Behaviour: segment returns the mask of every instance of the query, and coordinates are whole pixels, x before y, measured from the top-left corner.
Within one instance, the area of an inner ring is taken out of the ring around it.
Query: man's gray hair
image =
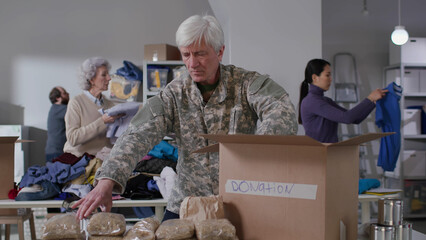
[[[220,25],[216,18],[212,16],[208,15],[202,16],[198,15],[194,15],[186,19],[179,27],[176,33],[176,43],[178,47],[186,47],[198,42],[199,45],[204,40],[206,44],[212,46],[217,53],[224,44],[224,34]]]
[[[95,77],[97,69],[102,66],[105,66],[109,71],[111,68],[111,66],[109,62],[105,59],[101,57],[92,57],[87,59],[81,64],[80,69],[80,74],[79,79],[80,87],[84,90],[89,90],[91,86],[90,81],[93,77]]]

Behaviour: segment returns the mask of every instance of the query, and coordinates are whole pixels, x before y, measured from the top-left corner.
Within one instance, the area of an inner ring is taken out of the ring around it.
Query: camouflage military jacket
[[[137,162],[162,140],[164,136],[171,132],[175,133],[179,156],[177,167],[177,178],[168,203],[167,209],[172,212],[179,213],[180,204],[186,196],[206,196],[218,194],[219,185],[218,180],[218,153],[192,153],[198,149],[213,144],[199,135],[204,134],[259,134],[282,135],[297,134],[297,125],[295,111],[287,92],[267,76],[252,72],[230,65],[220,65],[220,81],[214,92],[207,103],[204,102],[200,91],[190,77],[187,71],[167,85],[164,90],[154,97],[150,98],[144,106],[135,116],[126,132],[117,140],[108,160],[104,161],[103,165],[96,174],[96,179],[107,178],[113,180],[117,183],[113,191],[117,193],[123,192],[126,182]]]

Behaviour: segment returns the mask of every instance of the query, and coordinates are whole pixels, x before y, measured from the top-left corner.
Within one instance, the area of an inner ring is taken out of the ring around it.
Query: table
[[[370,202],[377,201],[382,198],[398,198],[400,197],[399,193],[395,193],[397,194],[376,195],[366,194],[359,194],[358,197],[359,202],[361,205],[361,224],[363,224],[369,222],[371,217],[370,214]]]
[[[143,200],[137,200],[126,199],[122,200],[113,200],[113,207],[155,207],[155,215],[160,221],[163,217],[164,213],[164,208],[167,204],[167,200],[163,199]],[[0,208],[58,208],[62,207],[63,200],[48,200],[26,201],[17,201],[9,199],[0,200]]]

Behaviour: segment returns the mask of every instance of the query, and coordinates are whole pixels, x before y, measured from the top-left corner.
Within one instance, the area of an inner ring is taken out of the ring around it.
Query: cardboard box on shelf
[[[359,144],[374,140],[393,133],[372,133],[331,144],[321,143],[307,136],[235,135],[203,135],[205,138],[220,143],[195,151],[199,152],[210,152],[219,150],[220,167],[219,174],[219,194],[223,196],[226,217],[235,225],[239,239],[302,239],[337,240],[340,236],[340,222],[344,223],[346,230],[346,240],[357,240],[358,210],[359,152]]]
[[[151,61],[158,61],[177,60],[181,60],[181,55],[179,49],[175,46],[170,45],[166,44],[148,44],[144,46],[144,60]]]

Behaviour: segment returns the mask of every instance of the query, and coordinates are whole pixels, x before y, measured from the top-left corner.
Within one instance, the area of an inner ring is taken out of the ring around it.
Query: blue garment
[[[359,194],[361,194],[368,190],[372,188],[376,188],[380,187],[380,181],[376,179],[359,179]]]
[[[150,217],[155,215],[155,214],[151,207],[132,207],[132,208],[134,212],[138,218],[145,218]]]
[[[308,95],[302,100],[300,109],[301,113],[302,122],[306,135],[321,142],[330,143],[338,142],[338,123],[355,124],[361,123],[371,112],[374,108],[375,104],[367,98],[351,109],[346,109],[340,106],[330,98],[324,96],[324,90],[310,83]]]
[[[148,180],[147,186],[148,190],[153,191],[155,191],[160,192],[159,188],[155,180],[150,180],[149,182]]]
[[[381,138],[380,150],[377,165],[382,167],[386,171],[394,171],[398,158],[401,146],[401,135],[400,131],[401,119],[401,114],[399,101],[401,97],[402,88],[394,83],[391,83],[385,88],[389,91],[384,98],[376,102],[376,119],[375,121],[377,126],[382,129],[382,132],[395,132],[395,134]]]
[[[65,119],[64,121],[65,114],[67,110],[67,105],[63,104],[52,104],[48,114],[47,127],[47,138],[45,150],[46,157],[46,161],[50,161],[54,159],[53,155],[59,156],[59,155],[63,154],[63,148],[66,141],[65,124]]]
[[[148,154],[150,156],[162,159],[168,159],[177,162],[178,156],[178,149],[170,144],[163,140],[152,149]]]
[[[123,61],[124,67],[117,69],[117,70],[116,74],[122,76],[128,80],[133,80],[142,81],[143,79],[143,74],[141,70],[131,62],[125,60]]]
[[[45,180],[55,183],[62,184],[74,179],[85,173],[85,168],[90,160],[87,156],[83,156],[78,162],[73,165],[67,164],[57,161],[53,163],[46,166],[40,166],[36,165],[29,167],[29,168],[22,178],[19,184],[20,187],[25,187],[31,184],[37,184]]]
[[[56,196],[61,193],[61,190],[58,184],[51,182],[47,180],[42,181],[37,184],[41,185],[42,189],[41,191],[35,192],[22,192],[17,195],[15,199],[17,201],[23,201],[40,200],[44,200],[52,198]]]

